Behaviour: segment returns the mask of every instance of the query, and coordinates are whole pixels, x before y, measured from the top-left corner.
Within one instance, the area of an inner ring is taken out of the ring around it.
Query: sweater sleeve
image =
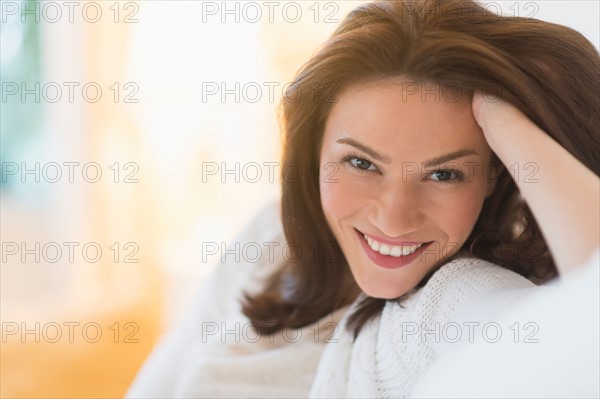
[[[498,317],[497,322],[502,328],[510,324],[513,328],[504,332],[508,339],[492,340],[488,337],[480,335],[467,345],[462,345],[433,365],[415,386],[411,396],[420,398],[549,397],[599,397],[599,353],[600,277],[599,273],[600,247],[577,272],[561,280],[555,279],[530,295],[518,300],[509,310]]]
[[[512,306],[519,298],[529,295],[536,286],[520,275],[481,259],[458,258],[445,265],[433,275],[424,287],[401,303],[393,301],[387,303],[382,313],[377,340],[377,349],[375,359],[376,371],[372,390],[380,397],[406,397],[420,376],[428,370],[431,365],[462,342],[468,341],[474,332],[480,334],[483,327],[487,322],[496,320],[496,316]]]
[[[349,312],[341,322],[339,343],[329,346],[323,355],[310,397],[362,397],[399,398],[408,396],[417,381],[435,362],[459,342],[468,338],[468,326],[462,322],[483,323],[513,306],[515,302],[537,289],[535,285],[518,274],[481,259],[459,258],[446,264],[437,271],[421,289],[401,302],[388,300],[382,312],[364,325],[355,342],[343,326]],[[456,334],[462,335],[457,341]]]
[[[507,333],[510,326],[501,326],[498,322],[501,316],[515,307],[520,301],[545,287],[539,287],[527,279],[514,272],[482,259],[461,258],[450,264],[436,279],[437,288],[429,292],[438,299],[435,310],[425,312],[429,315],[425,318],[429,323],[439,325],[439,335],[437,341],[429,341],[431,350],[435,352],[436,359],[441,357],[452,351],[462,343],[471,342],[478,336],[485,334],[492,340],[497,339],[495,334],[502,335]]]
[[[203,336],[208,332],[203,330],[208,323],[217,323],[227,318],[230,313],[239,309],[239,299],[243,288],[256,289],[261,277],[280,267],[279,258],[262,253],[259,261],[255,263],[230,261],[219,263],[208,279],[199,285],[196,294],[184,315],[159,343],[142,367],[126,395],[127,398],[160,398],[171,397],[179,376],[185,367],[185,357],[188,351],[193,345],[203,341]],[[254,243],[262,245],[267,242],[282,244],[282,233],[278,203],[272,203],[263,209],[238,235],[228,246],[242,248],[247,244]]]

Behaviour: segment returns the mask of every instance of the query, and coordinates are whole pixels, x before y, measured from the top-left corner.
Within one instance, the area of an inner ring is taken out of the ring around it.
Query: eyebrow
[[[360,150],[368,155],[375,160],[388,164],[392,161],[390,158],[382,155],[361,143],[351,138],[344,138],[337,140],[337,143],[350,145]],[[472,149],[463,149],[434,158],[423,163],[423,167],[429,167],[455,159],[471,155],[479,155],[478,152]]]

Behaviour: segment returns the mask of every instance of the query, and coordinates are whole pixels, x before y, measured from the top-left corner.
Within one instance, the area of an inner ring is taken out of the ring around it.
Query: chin
[[[398,298],[407,292],[412,288],[406,288],[395,286],[386,287],[381,285],[375,286],[368,284],[363,285],[359,284],[359,286],[364,293],[370,297],[375,298],[381,299],[390,300]]]
[[[369,297],[379,299],[389,300],[393,300],[398,298],[401,296],[399,295],[383,295],[379,293],[376,293],[372,294],[366,293]]]

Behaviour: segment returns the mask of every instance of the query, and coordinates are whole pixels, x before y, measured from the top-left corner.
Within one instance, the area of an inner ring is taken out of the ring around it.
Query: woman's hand
[[[600,236],[600,179],[514,106],[502,100],[489,100],[480,93],[476,92],[472,104],[473,114],[491,148],[507,168],[516,172],[513,177],[521,193],[531,210],[539,225],[561,276],[568,274],[586,261],[599,246]]]
[[[485,97],[479,92],[475,92],[472,105],[473,113],[475,118],[482,130],[487,141],[494,152],[498,146],[497,137],[505,136],[512,132],[521,125],[533,124],[524,114],[512,105],[502,100],[496,99],[492,100]],[[527,131],[528,127],[520,126]],[[529,129],[534,127],[530,125]]]

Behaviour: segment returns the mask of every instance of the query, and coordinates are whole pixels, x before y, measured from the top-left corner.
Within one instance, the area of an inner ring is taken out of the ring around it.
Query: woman
[[[286,258],[255,265],[253,270],[223,264],[197,300],[194,314],[166,341],[143,370],[129,395],[225,396],[398,397],[408,396],[418,379],[462,337],[449,339],[447,326],[459,329],[492,320],[558,274],[566,274],[589,258],[598,247],[599,106],[598,51],[574,30],[553,24],[491,14],[476,3],[463,1],[375,2],[356,8],[300,71],[282,103],[285,138],[284,172],[282,184],[281,221],[276,208],[261,215],[243,237],[253,241],[277,240],[277,224],[281,223],[290,252]],[[248,323],[261,339],[221,340],[198,343],[207,335],[206,322]],[[302,338],[294,342],[286,332],[296,330]],[[324,341],[321,331],[333,326]],[[218,309],[204,309],[216,300]]]

